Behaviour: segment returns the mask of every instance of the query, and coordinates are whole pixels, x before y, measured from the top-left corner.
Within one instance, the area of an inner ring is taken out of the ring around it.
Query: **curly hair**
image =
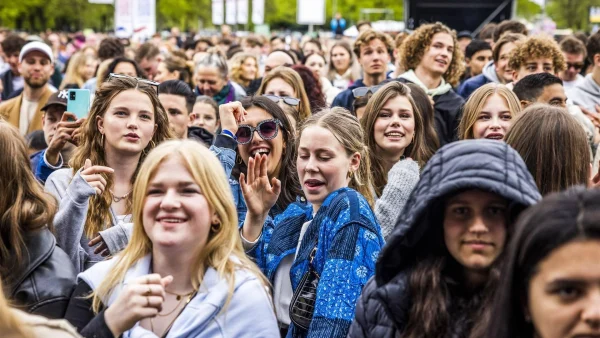
[[[458,85],[460,78],[464,72],[463,55],[458,47],[458,43],[455,32],[445,25],[438,22],[437,23],[424,25],[420,26],[413,34],[406,38],[401,47],[400,56],[403,68],[407,70],[415,70],[420,63],[425,53],[430,46],[434,35],[438,33],[446,33],[452,36],[454,47],[451,63],[443,77],[446,81],[454,87]]]
[[[320,79],[316,77],[312,70],[307,67],[303,65],[295,65],[290,67],[297,72],[300,76],[303,82],[309,100],[311,112],[315,112],[327,107],[325,96],[322,90],[322,87]]]
[[[362,47],[368,44],[373,40],[378,39],[384,43],[387,51],[391,54],[394,46],[394,43],[392,39],[389,35],[372,29],[368,29],[359,35],[353,46],[353,50],[357,58],[360,58],[360,52]]]
[[[238,53],[231,59],[230,64],[230,76],[231,80],[246,87],[250,84],[250,81],[255,79],[247,79],[243,78],[242,73],[242,66],[248,58],[253,58],[255,62],[256,74],[257,76],[259,72],[258,67],[258,59],[253,54],[245,53]]]
[[[512,51],[508,65],[513,70],[517,71],[526,63],[528,59],[551,58],[553,63],[554,73],[560,72],[566,70],[566,64],[565,59],[557,43],[550,38],[537,35],[529,37]]]

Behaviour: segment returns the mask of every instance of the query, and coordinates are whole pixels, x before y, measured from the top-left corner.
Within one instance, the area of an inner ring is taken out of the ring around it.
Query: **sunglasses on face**
[[[282,100],[287,104],[291,106],[295,106],[299,105],[300,99],[289,97],[282,97],[275,95],[270,94],[266,94],[262,96],[264,96],[268,98],[274,102],[277,103],[279,103],[281,99]]]
[[[568,70],[569,69],[572,67],[576,70],[581,70],[584,66],[584,64],[580,63],[571,63],[567,62],[566,65]]]
[[[253,138],[254,132],[257,131],[260,137],[264,140],[269,140],[275,138],[278,134],[279,126],[283,126],[282,125],[281,121],[277,119],[268,119],[260,122],[255,128],[248,125],[239,125],[236,134],[238,144],[247,144],[251,142]]]
[[[131,79],[136,80],[138,84],[140,83],[151,86],[155,87],[155,88],[158,93],[158,87],[160,83],[140,78],[130,76],[121,74],[111,73],[110,74],[108,80],[109,81],[113,80],[114,79]]]
[[[373,94],[383,86],[380,85],[376,85],[378,86],[365,87],[361,87],[353,89],[352,91],[354,98],[358,98],[366,95],[370,93]]]

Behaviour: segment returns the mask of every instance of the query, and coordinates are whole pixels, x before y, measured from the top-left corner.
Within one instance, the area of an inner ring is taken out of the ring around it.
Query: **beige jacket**
[[[33,337],[40,338],[52,337],[53,338],[82,338],[72,326],[65,320],[51,320],[41,316],[33,315],[27,313],[16,309],[12,309],[14,314],[29,330],[33,332]]]

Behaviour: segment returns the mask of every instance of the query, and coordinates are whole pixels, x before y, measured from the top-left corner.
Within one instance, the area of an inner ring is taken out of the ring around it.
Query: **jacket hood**
[[[506,143],[492,140],[479,139],[454,142],[443,147],[429,160],[422,173],[421,179],[411,194],[403,211],[379,258],[376,268],[376,279],[378,286],[387,283],[399,273],[409,267],[416,254],[431,245],[431,239],[438,235],[443,215],[443,203],[444,198],[464,190],[477,189],[498,194],[509,201],[509,210],[519,211],[539,201],[541,196],[533,178],[519,154]]]
[[[592,74],[587,74],[584,79],[577,87],[591,95],[593,95],[596,97],[600,97],[600,86],[596,83],[592,77]]]
[[[193,139],[199,141],[203,143],[208,147],[212,145],[214,137],[214,135],[205,129],[200,127],[195,126],[191,126],[189,127],[188,128],[188,138]]]
[[[493,61],[490,61],[484,68],[482,72],[482,73],[486,79],[495,83],[501,83],[501,82],[497,75],[495,65]]]

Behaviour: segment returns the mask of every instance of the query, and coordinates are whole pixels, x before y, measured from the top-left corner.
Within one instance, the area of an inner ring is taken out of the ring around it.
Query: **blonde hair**
[[[152,253],[152,242],[144,230],[143,217],[143,212],[148,186],[159,169],[162,163],[171,158],[178,158],[187,169],[199,187],[210,208],[204,212],[214,211],[220,222],[217,228],[211,227],[210,233],[206,243],[193,262],[191,280],[193,287],[197,290],[202,282],[207,266],[215,269],[220,277],[228,280],[229,290],[225,308],[234,294],[235,276],[236,269],[244,269],[249,270],[257,276],[267,288],[269,283],[256,266],[245,254],[239,237],[238,220],[233,197],[227,178],[219,161],[211,151],[197,142],[190,140],[172,140],[163,143],[150,152],[141,168],[133,189],[133,221],[134,225],[131,241],[119,257],[113,267],[93,295],[93,310],[99,312],[103,299],[109,296],[115,286],[122,282],[128,270],[140,259],[147,255]]]
[[[257,58],[253,54],[247,53],[238,53],[230,60],[230,76],[231,80],[245,87],[247,87],[253,79],[244,79],[242,76],[242,66],[248,58],[254,59],[255,63],[256,74],[258,75],[258,62]]]
[[[60,87],[61,90],[65,88],[68,84],[76,84],[81,89],[84,85],[86,80],[85,80],[80,72],[81,67],[86,65],[87,61],[95,57],[78,52],[71,56],[66,72]]]
[[[346,151],[347,155],[351,156],[355,153],[359,153],[361,157],[358,170],[350,177],[349,187],[354,189],[363,195],[371,206],[374,207],[374,197],[371,189],[372,183],[370,166],[371,168],[369,149],[364,142],[364,135],[363,130],[357,118],[344,108],[340,107],[333,107],[324,109],[306,119],[299,129],[297,145],[299,145],[302,134],[305,129],[312,126],[318,126],[329,130],[343,147]]]
[[[518,98],[509,88],[502,84],[493,83],[489,83],[479,88],[472,94],[464,105],[463,112],[458,128],[458,135],[460,140],[469,139],[474,139],[473,127],[477,120],[484,106],[489,98],[494,95],[498,95],[504,99],[511,113],[512,118],[516,118],[522,110],[520,102]]]
[[[424,124],[422,114],[411,95],[411,91],[409,87],[399,82],[395,81],[387,84],[382,87],[369,99],[364,113],[360,121],[364,134],[364,142],[370,151],[370,160],[372,169],[373,185],[377,196],[381,196],[384,188],[387,183],[387,174],[384,168],[383,159],[378,153],[373,128],[381,110],[389,100],[399,96],[407,98],[413,110],[415,125],[414,137],[412,141],[406,148],[404,152],[405,156],[410,157],[421,165],[426,157],[426,150],[424,146]]]
[[[69,163],[74,175],[84,166],[86,159],[90,159],[93,165],[107,166],[103,141],[97,126],[97,118],[104,116],[112,101],[117,95],[126,90],[136,90],[148,96],[154,108],[154,117],[157,128],[149,143],[142,152],[137,168],[131,179],[131,184],[135,180],[140,166],[149,151],[165,140],[173,138],[172,132],[169,126],[168,116],[158,99],[156,87],[140,84],[136,79],[116,78],[102,84],[98,89],[88,117],[83,126],[79,145]],[[89,207],[84,227],[84,231],[87,237],[91,238],[104,229],[106,224],[111,224],[112,220],[110,210],[113,198],[110,192],[114,183],[112,175],[101,174],[107,182],[104,192],[100,195],[95,195],[90,198]],[[131,208],[131,194],[127,199],[127,213]]]
[[[300,119],[298,123],[305,120],[311,115],[310,104],[303,82],[300,76],[296,71],[288,67],[280,66],[275,68],[264,77],[256,95],[263,95],[269,82],[275,78],[279,78],[281,79],[292,87],[296,93],[297,98],[301,100],[300,101],[298,108]]]
[[[15,314],[12,310],[9,303],[6,298],[2,291],[3,287],[2,282],[2,278],[0,278],[0,332],[2,333],[2,337],[7,338],[33,338],[34,336],[29,327],[26,326]]]

